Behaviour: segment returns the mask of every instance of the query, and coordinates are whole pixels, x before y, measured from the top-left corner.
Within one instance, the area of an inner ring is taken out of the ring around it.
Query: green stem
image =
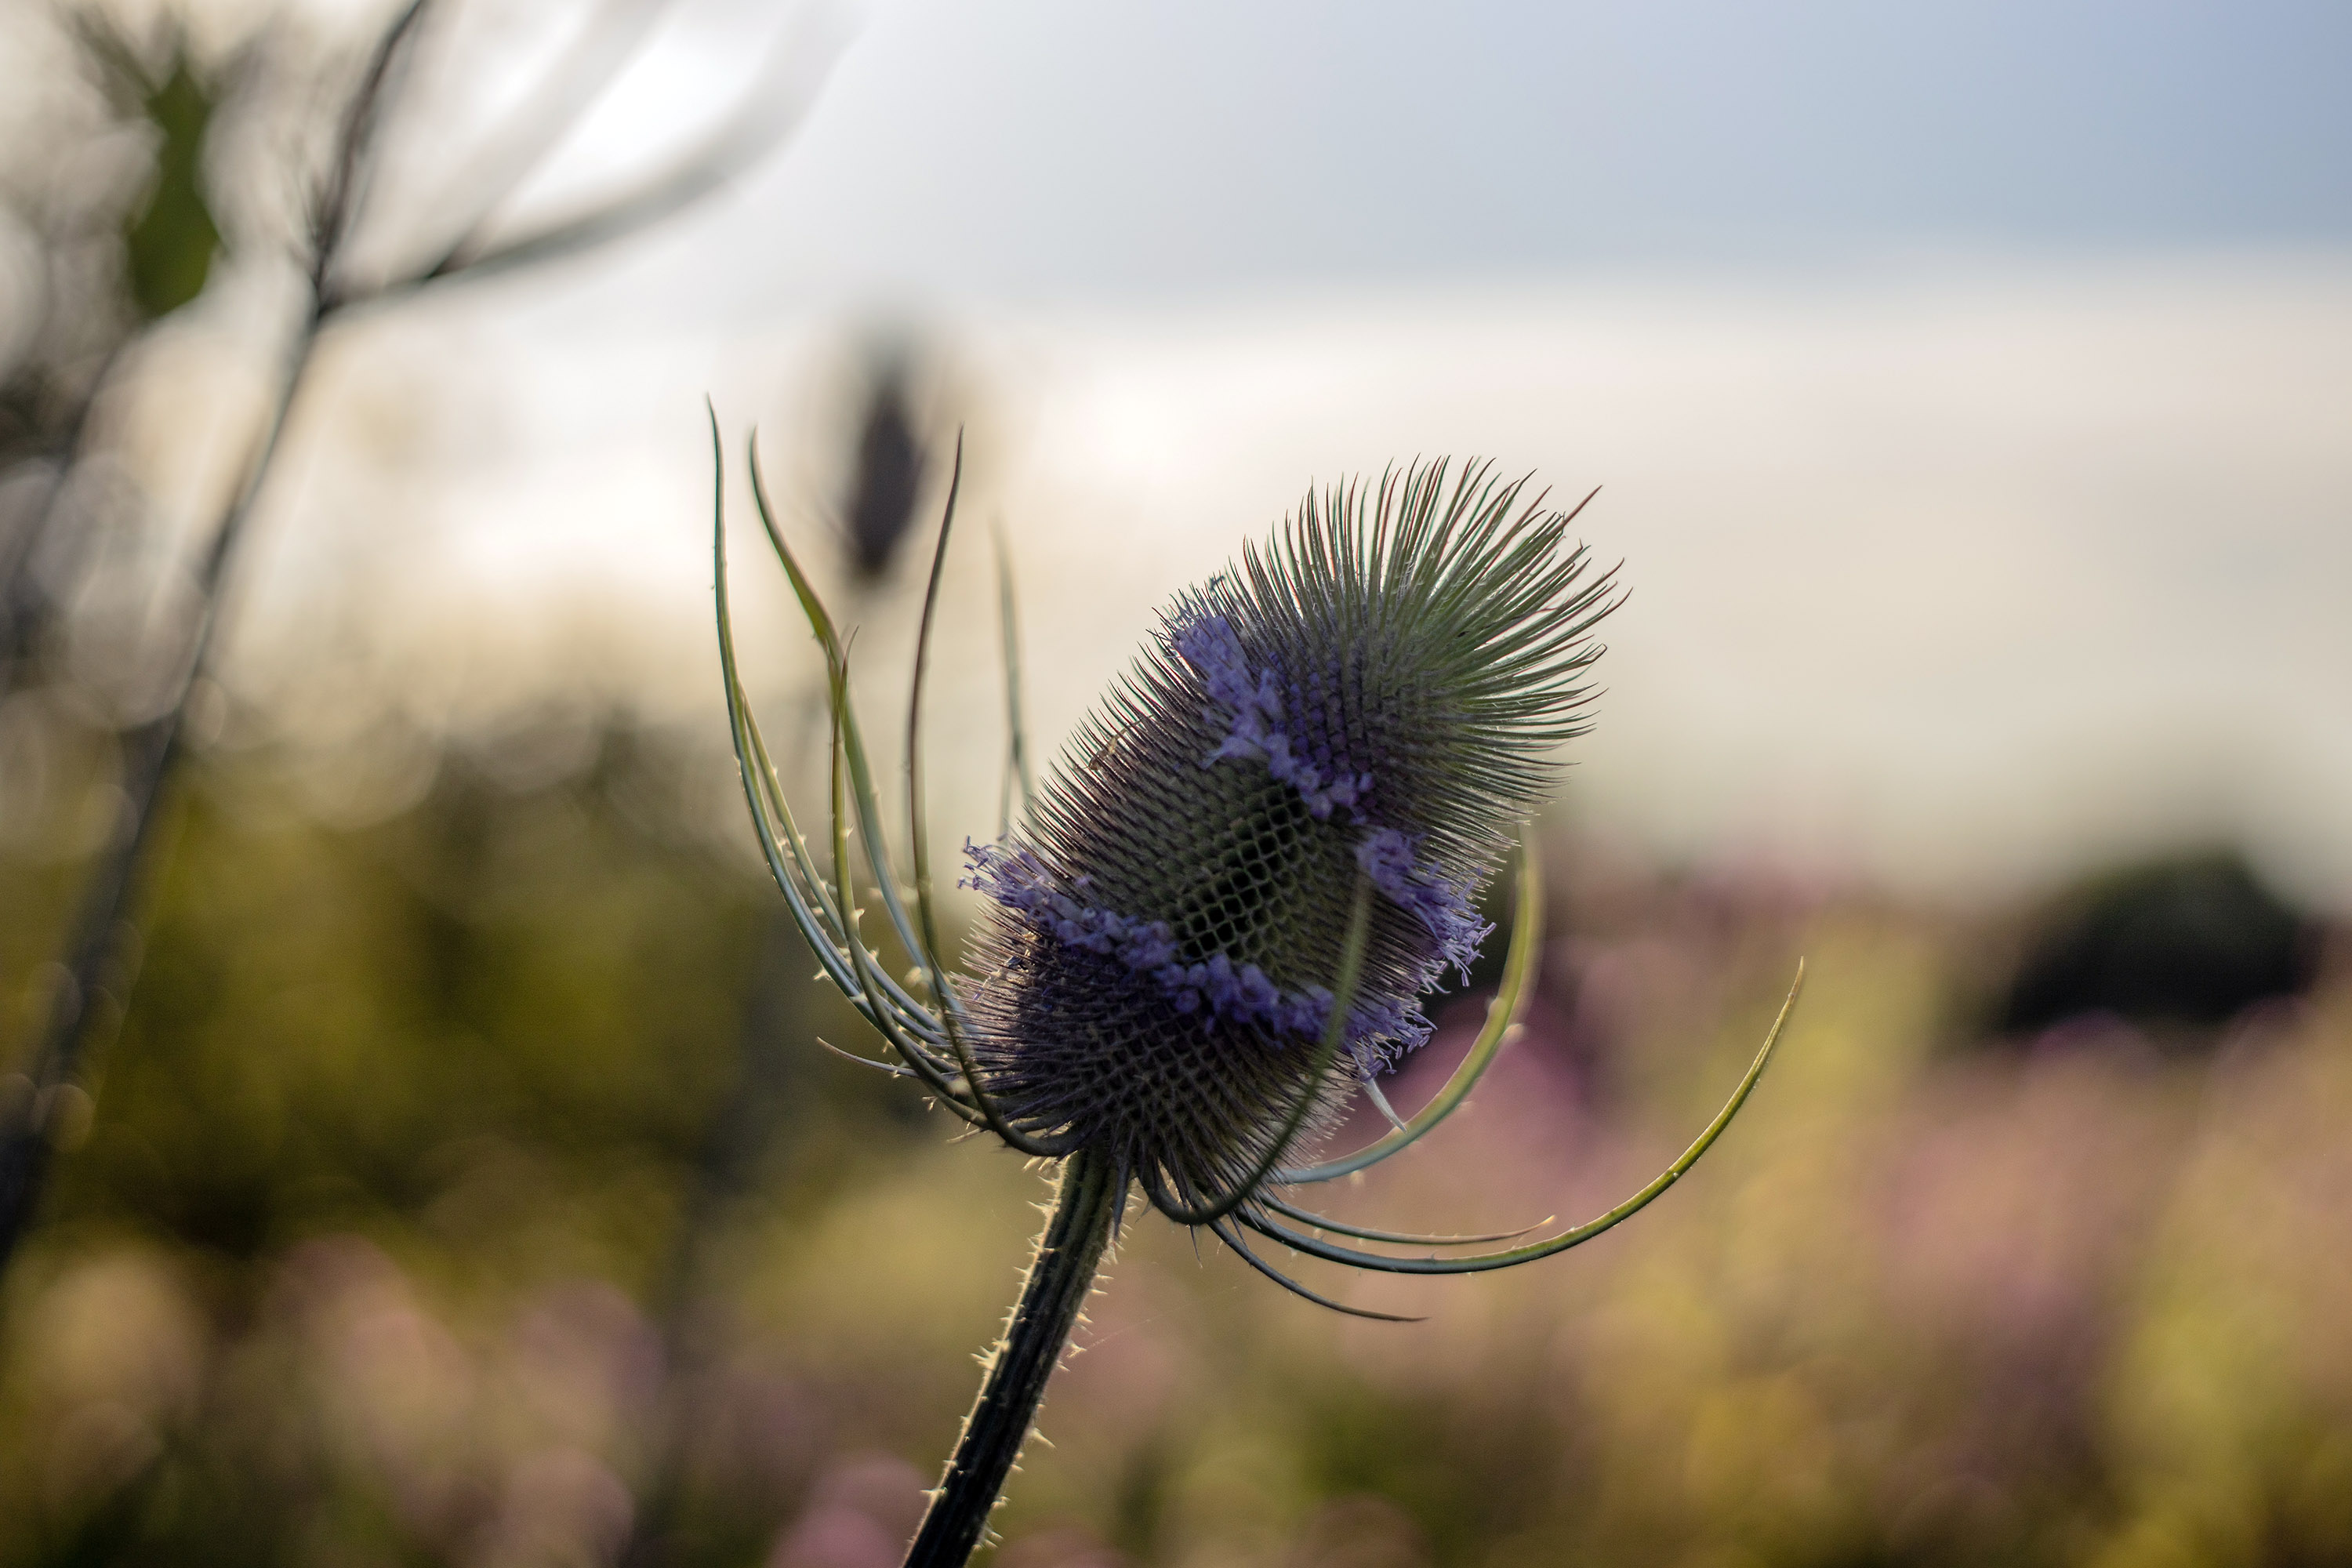
[[[1055,1210],[1024,1285],[1022,1295],[944,1477],[906,1559],[906,1568],[961,1568],[980,1543],[1003,1486],[1034,1423],[1044,1392],[1093,1285],[1124,1197],[1124,1185],[1103,1157],[1085,1149],[1066,1159]]]

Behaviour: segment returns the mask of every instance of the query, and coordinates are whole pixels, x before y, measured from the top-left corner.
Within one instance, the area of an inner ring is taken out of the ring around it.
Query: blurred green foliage
[[[919,1096],[815,1049],[868,1043],[775,923],[772,896],[734,841],[726,760],[682,739],[615,723],[553,770],[519,742],[446,751],[411,805],[352,823],[297,758],[216,752],[191,773],[131,1005],[39,1234],[0,1294],[0,1562],[265,1564],[613,1563],[845,1568],[895,1563],[1037,1226],[1038,1175],[921,1109]],[[2217,1055],[2165,1054],[2116,1023],[2027,1052],[1954,1052],[1948,998],[1992,933],[1869,901],[1584,868],[1558,881],[1562,918],[1530,1028],[1473,1106],[1419,1152],[1328,1195],[1346,1217],[1444,1230],[1596,1212],[1654,1171],[1715,1107],[1801,949],[1816,977],[1784,1056],[1724,1145],[1639,1223],[1546,1267],[1475,1280],[1318,1279],[1369,1305],[1430,1315],[1407,1327],[1332,1319],[1146,1215],[1133,1220],[1001,1518],[1005,1564],[2315,1564],[2352,1558],[2352,1269],[2339,1243],[2352,1189],[2352,991],[2343,981],[2235,1024]],[[0,949],[32,955],[57,867],[18,846],[0,865]],[[1462,1007],[1397,1092],[1425,1094],[1476,1009]]]
[[[211,1331],[253,1322],[288,1260],[320,1236],[361,1236],[458,1300],[507,1303],[516,1292],[593,1279],[646,1297],[672,1287],[675,1235],[724,1097],[743,1088],[742,1052],[782,1048],[777,1037],[745,1037],[744,1013],[771,922],[761,883],[686,831],[672,755],[640,734],[615,730],[579,773],[518,790],[480,762],[452,755],[420,805],[365,826],[328,828],[302,810],[294,781],[254,763],[201,769],[185,793],[127,1020],[100,1055],[102,1114],[61,1171],[42,1239],[10,1280],[8,1331],[42,1321],[41,1302],[83,1256],[170,1258],[173,1287]],[[60,1457],[39,1357],[5,1363],[9,1560],[72,1561],[87,1529],[181,1561],[297,1560],[296,1530],[269,1493],[231,1484],[253,1458],[242,1446],[286,1441],[231,1388],[191,1396],[184,1431],[162,1428],[131,1488],[228,1487],[205,1502],[96,1510],[38,1508]],[[12,863],[7,949],[26,959],[52,937],[64,867]],[[861,1119],[845,1106],[802,1155],[854,1134]],[[817,998],[791,958],[787,1003]],[[807,1018],[793,1016],[791,1047],[804,1052]],[[913,1113],[875,1100],[884,1127]]]
[[[497,1135],[525,1138],[559,1189],[642,1186],[647,1165],[688,1152],[732,1052],[756,905],[745,879],[660,843],[608,803],[636,780],[623,742],[583,779],[520,796],[455,769],[426,806],[361,831],[337,834],[208,780],[194,793],[152,926],[139,994],[104,1088],[110,1115],[76,1165],[68,1206],[121,1213],[239,1259],[359,1214],[413,1211],[436,1185],[429,1161],[467,1141]],[[607,1264],[644,1251],[618,1243]]]

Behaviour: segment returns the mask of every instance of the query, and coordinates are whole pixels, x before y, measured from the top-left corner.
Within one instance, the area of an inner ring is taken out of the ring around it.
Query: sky
[[[1566,808],[1583,829],[1679,864],[1736,858],[1942,895],[2000,897],[2167,844],[2236,841],[2297,892],[2352,910],[2352,10],[2324,5],[1088,5],[884,3],[849,29],[831,12],[792,38],[846,38],[795,139],[716,200],[605,259],[383,314],[336,345],[308,448],[256,548],[256,622],[340,616],[426,721],[588,668],[698,714],[710,698],[708,395],[734,446],[758,426],[782,494],[814,538],[856,344],[882,323],[911,329],[972,441],[969,499],[1004,526],[1027,580],[1037,728],[1049,751],[1151,626],[1152,608],[1282,515],[1307,486],[1425,454],[1484,454],[1569,496],[1603,485],[1585,537],[1634,589],[1611,629],[1600,730],[1579,748]],[[691,0],[532,199],[551,210],[713,116],[760,72],[779,24],[749,0]],[[939,777],[993,778],[993,634],[983,595],[950,603]],[[778,692],[804,664],[776,584],[740,531],[747,623]],[[866,668],[884,691],[904,626],[877,610]],[[942,841],[988,827],[993,802],[943,802]]]
[[[1867,265],[1916,254],[2130,254],[2153,250],[2333,247],[2352,239],[2351,9],[2317,0],[2211,5],[1998,1],[1964,5],[1666,0],[1659,4],[1237,4],[1100,5],[1068,0],[881,2],[864,13],[796,143],[659,250],[664,309],[741,313],[829,301],[1152,300],[1610,271]],[[687,6],[665,55],[622,90],[576,149],[575,172],[601,167],[656,141],[649,129],[710,108],[712,76],[747,70],[768,8]]]

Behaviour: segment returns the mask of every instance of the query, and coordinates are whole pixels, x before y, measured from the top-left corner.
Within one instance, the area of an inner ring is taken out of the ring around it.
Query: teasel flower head
[[[901,898],[849,689],[847,647],[786,544],[753,459],[759,513],[827,658],[833,709],[832,883],[794,823],[736,670],[719,530],[719,610],[728,701],[752,819],[777,881],[820,962],[898,1058],[872,1065],[927,1085],[941,1106],[1027,1155],[1063,1162],[1061,1195],[1011,1327],[908,1563],[961,1563],[979,1534],[1133,1185],[1178,1224],[1208,1228],[1254,1268],[1313,1301],[1362,1316],[1279,1272],[1252,1247],[1249,1234],[1357,1269],[1453,1274],[1510,1267],[1568,1249],[1621,1222],[1677,1181],[1728,1123],[1759,1078],[1797,997],[1794,987],[1731,1100],[1675,1163],[1640,1192],[1596,1219],[1490,1253],[1432,1252],[1525,1235],[1426,1237],[1343,1225],[1296,1205],[1287,1193],[1369,1167],[1412,1144],[1457,1108],[1515,1030],[1540,945],[1540,884],[1521,850],[1503,980],[1477,1037],[1445,1087],[1407,1120],[1389,1107],[1377,1078],[1430,1035],[1423,999],[1449,977],[1464,981],[1489,931],[1475,900],[1551,784],[1556,748],[1584,731],[1597,625],[1618,600],[1567,532],[1574,518],[1475,463],[1454,477],[1443,460],[1312,495],[1270,539],[1165,609],[1133,667],[1082,725],[1041,788],[1029,789],[1020,745],[1010,577],[998,552],[1014,745],[1008,756],[1028,809],[992,844],[966,843],[964,881],[985,896],[968,978],[952,977],[939,941],[923,805],[920,708],[929,636],[956,503],[952,481],[918,644],[908,715],[908,826],[915,911]],[[854,837],[884,917],[919,967],[913,987],[892,978],[858,928],[850,875]],[[1360,1149],[1309,1163],[1298,1158],[1360,1092],[1381,1108],[1393,1130]]]
[[[1305,1102],[1302,1133],[1329,1121],[1354,1091],[1429,1036],[1421,999],[1449,973],[1464,980],[1486,934],[1475,898],[1545,792],[1554,746],[1581,731],[1594,626],[1612,607],[1611,586],[1564,538],[1570,520],[1475,468],[1451,485],[1442,462],[1309,499],[1269,543],[1170,605],[1133,668],[1079,730],[1021,828],[1003,843],[970,848],[971,881],[991,899],[970,1004],[982,1083],[1008,1123],[1040,1142],[1097,1149],[1179,1218],[1215,1205],[1248,1183]],[[1360,889],[1368,907],[1361,963],[1331,1069],[1318,1074],[1316,1044],[1334,1017],[1336,969]]]

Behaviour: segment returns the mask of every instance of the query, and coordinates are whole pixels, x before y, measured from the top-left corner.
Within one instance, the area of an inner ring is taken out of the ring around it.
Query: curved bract
[[[1395,1273],[1444,1274],[1483,1272],[1534,1261],[1571,1248],[1595,1237],[1639,1212],[1681,1178],[1715,1142],[1750,1095],[1775,1050],[1803,987],[1804,967],[1801,962],[1793,983],[1765,1040],[1729,1100],[1682,1154],[1651,1183],[1599,1217],[1546,1239],[1500,1252],[1471,1257],[1399,1258],[1370,1253],[1310,1237],[1272,1217],[1276,1213],[1299,1217],[1297,1211],[1269,1203],[1240,1216],[1244,1224],[1303,1253],[1361,1268]],[[1324,1221],[1307,1216],[1317,1228],[1341,1229]]]

